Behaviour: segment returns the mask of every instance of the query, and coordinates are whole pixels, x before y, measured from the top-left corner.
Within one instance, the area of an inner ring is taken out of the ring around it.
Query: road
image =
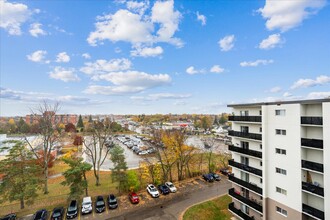
[[[195,189],[190,190],[176,197],[171,200],[164,203],[160,203],[156,202],[156,205],[151,206],[132,211],[128,213],[118,216],[114,216],[106,219],[112,220],[113,219],[124,220],[128,219],[141,220],[175,220],[179,219],[180,215],[189,207],[193,205],[219,196],[227,193],[229,188],[231,187],[231,183],[227,181],[224,177],[220,182],[211,183],[207,183],[201,180],[197,180],[199,185],[195,186],[194,185]]]

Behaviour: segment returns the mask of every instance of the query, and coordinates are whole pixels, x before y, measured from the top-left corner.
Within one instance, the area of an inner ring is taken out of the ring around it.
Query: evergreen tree
[[[127,168],[127,164],[125,160],[124,150],[119,146],[116,146],[112,148],[110,152],[111,157],[110,158],[114,165],[114,168],[111,169],[112,171],[111,177],[113,182],[117,182],[119,183],[118,188],[119,192],[121,192],[126,191],[128,187],[127,182],[127,176],[126,172]]]
[[[42,171],[40,166],[36,162],[31,151],[27,150],[24,145],[23,141],[8,141],[4,146],[0,148],[0,152],[3,151],[9,151],[9,153],[5,159],[1,161],[0,166],[0,173],[4,175],[2,183],[0,185],[0,192],[1,196],[0,198],[0,202],[13,201],[20,201],[20,206],[23,210],[26,204],[33,204],[34,200],[37,196],[37,191],[41,186],[41,175]],[[13,145],[11,148],[8,146]]]
[[[24,121],[22,117],[21,117],[17,125],[18,131],[19,133],[23,133],[24,134],[28,133],[30,129],[28,124]]]
[[[84,129],[84,125],[83,122],[82,117],[83,116],[79,115],[78,123],[77,124],[77,128]]]
[[[91,123],[93,122],[92,117],[90,114],[88,122]]]
[[[63,161],[71,167],[63,173],[64,178],[65,176],[65,181],[64,181],[60,184],[64,185],[68,185],[70,188],[69,199],[79,199],[80,197],[84,192],[85,190],[85,195],[88,196],[88,182],[86,176],[86,172],[91,170],[92,166],[92,165],[89,164],[85,162],[84,163],[82,158],[78,158],[72,157],[70,158],[63,158]]]

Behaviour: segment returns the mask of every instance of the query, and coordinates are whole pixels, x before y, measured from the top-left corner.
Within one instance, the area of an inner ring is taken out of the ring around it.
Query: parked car
[[[228,170],[230,169],[222,168],[224,169],[220,169],[220,173],[226,176],[230,175],[232,173]]]
[[[116,197],[112,194],[111,193],[108,197],[108,205],[109,209],[114,209],[118,207],[118,202]]]
[[[62,207],[57,207],[53,209],[51,217],[51,220],[61,220],[65,218],[63,218],[64,212],[64,208]]]
[[[141,150],[143,151],[139,151],[138,154],[139,155],[144,155],[148,154],[148,151],[146,150]]]
[[[72,219],[76,217],[77,217],[78,213],[78,204],[76,200],[72,200],[69,205],[67,209],[67,215],[66,213],[67,219]]]
[[[211,175],[213,174],[203,174],[202,176],[205,181],[209,182],[213,182],[214,180],[213,176]]]
[[[1,218],[1,220],[16,220],[16,216],[17,217],[15,213],[10,213],[12,214],[7,214],[7,215]]]
[[[139,203],[139,199],[138,195],[134,192],[133,192],[129,193],[128,197],[129,195],[129,201],[130,199],[131,203],[135,204]]]
[[[82,214],[86,214],[91,213],[93,208],[92,207],[92,201],[91,197],[84,197],[83,199],[81,211]]]
[[[149,184],[147,187],[147,190],[150,195],[154,198],[155,198],[159,197],[159,193],[157,189],[153,184]]]
[[[33,220],[47,220],[48,218],[48,211],[44,209],[40,210],[38,210],[35,214]]]
[[[214,180],[219,181],[221,180],[221,178],[218,174],[214,173],[210,173],[214,179]]]
[[[169,188],[170,192],[174,193],[178,190],[177,189],[173,184],[172,182],[165,182],[165,185]]]
[[[165,195],[170,193],[170,189],[165,185],[164,184],[162,185],[158,185],[158,188],[161,193],[161,194]]]
[[[102,196],[97,196],[95,203],[95,208],[96,212],[100,213],[104,211],[105,211],[105,202]]]

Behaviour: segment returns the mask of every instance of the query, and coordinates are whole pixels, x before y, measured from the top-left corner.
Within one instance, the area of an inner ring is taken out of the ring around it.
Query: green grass
[[[228,210],[228,205],[231,201],[231,198],[227,195],[214,199],[194,206],[190,208],[184,213],[183,220],[201,220],[205,219],[210,220],[230,220],[232,216]]]

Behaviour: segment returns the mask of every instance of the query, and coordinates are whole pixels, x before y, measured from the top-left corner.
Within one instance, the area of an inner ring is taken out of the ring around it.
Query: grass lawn
[[[67,207],[68,203],[67,196],[69,192],[69,187],[61,185],[61,182],[64,181],[64,177],[63,176],[52,179],[49,179],[49,194],[45,195],[39,189],[38,196],[35,201],[33,205],[26,205],[25,209],[21,210],[18,202],[16,201],[12,203],[6,203],[0,204],[0,216],[13,212],[14,212],[20,217],[29,214],[31,214],[40,209],[44,208],[50,211],[55,207],[62,206]],[[94,197],[100,195],[106,196],[111,193],[117,194],[118,190],[116,188],[118,183],[112,183],[111,180],[110,172],[101,172],[100,177],[101,185],[96,187],[95,182],[95,178],[91,170],[87,175],[89,187],[88,188],[90,196]]]
[[[228,204],[231,203],[231,198],[227,195],[221,197],[193,206],[190,208],[184,213],[183,220],[201,220],[205,219],[210,220],[230,220],[232,216],[230,212],[226,209],[228,209]]]

